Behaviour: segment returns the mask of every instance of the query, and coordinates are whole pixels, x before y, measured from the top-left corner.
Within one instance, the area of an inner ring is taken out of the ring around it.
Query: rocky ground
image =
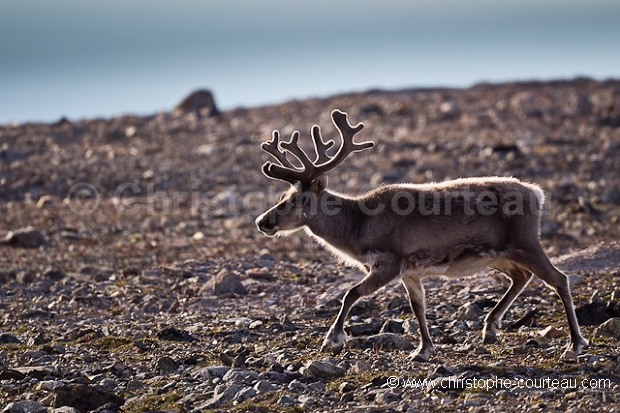
[[[195,110],[187,102],[178,110],[147,117],[126,116],[112,119],[60,120],[53,124],[0,125],[0,408],[7,412],[226,411],[554,411],[571,412],[614,411],[620,399],[620,133],[620,81],[577,80],[539,83],[481,84],[468,89],[435,89],[367,92],[217,113],[212,107]],[[308,142],[311,124],[320,123],[325,137],[336,134],[328,116],[334,107],[348,112],[352,122],[364,121],[363,139],[376,141],[376,148],[354,155],[329,175],[332,189],[354,193],[391,182],[423,182],[478,175],[508,175],[540,184],[548,195],[541,234],[545,250],[570,277],[580,323],[592,346],[574,363],[559,358],[568,340],[566,321],[557,295],[535,278],[507,313],[498,345],[481,344],[482,317],[507,289],[505,278],[492,272],[473,279],[426,281],[429,322],[438,353],[427,363],[415,363],[406,358],[420,339],[402,287],[396,282],[356,305],[346,328],[351,337],[344,352],[334,357],[317,351],[345,293],[363,274],[334,262],[332,256],[299,233],[287,238],[266,238],[256,230],[252,220],[276,201],[287,185],[262,177],[259,167],[269,157],[258,149],[276,127],[286,137],[297,128]]]

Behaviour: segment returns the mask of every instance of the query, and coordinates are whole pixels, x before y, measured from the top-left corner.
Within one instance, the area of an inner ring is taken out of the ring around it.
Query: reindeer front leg
[[[426,320],[425,313],[425,295],[423,286],[421,282],[421,278],[412,272],[406,272],[403,278],[403,283],[408,293],[412,310],[418,321],[421,339],[419,347],[409,357],[416,361],[428,361],[431,355],[436,353],[431,339]]]
[[[381,288],[398,276],[400,272],[400,266],[399,261],[395,255],[388,253],[373,254],[374,259],[370,266],[370,272],[357,284],[347,291],[344,297],[342,305],[337,317],[334,323],[329,330],[321,347],[321,351],[331,351],[336,354],[342,350],[346,339],[346,334],[344,331],[344,323],[351,308],[358,299],[373,293]]]

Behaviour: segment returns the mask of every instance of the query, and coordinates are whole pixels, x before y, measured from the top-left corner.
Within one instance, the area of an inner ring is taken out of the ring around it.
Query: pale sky
[[[436,86],[470,86],[476,82],[568,78],[587,76],[599,79],[620,78],[620,2],[616,0],[531,0],[509,1],[487,0],[395,0],[384,2],[365,0],[264,1],[245,0],[207,1],[189,0],[106,0],[4,0],[0,2],[0,123],[15,121],[54,121],[63,116],[73,119],[88,117],[108,117],[126,113],[146,115],[170,109],[193,89],[207,88],[213,91],[219,108],[247,107],[374,88],[391,89]]]

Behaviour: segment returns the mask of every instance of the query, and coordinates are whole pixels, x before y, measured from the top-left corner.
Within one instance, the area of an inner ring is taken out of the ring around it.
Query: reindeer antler
[[[274,130],[272,134],[272,140],[261,144],[261,149],[275,157],[280,163],[282,165],[286,167],[292,168],[294,167],[287,158],[284,152],[280,151],[279,147],[279,143],[280,135],[278,130]]]
[[[327,151],[334,145],[334,141],[330,140],[326,142],[323,141],[321,134],[320,128],[318,125],[314,125],[312,129],[311,134],[315,146],[316,158],[313,164],[322,164],[332,159],[327,155]]]
[[[355,126],[350,125],[347,118],[347,114],[338,110],[334,110],[331,115],[334,124],[340,132],[342,143],[338,151],[332,158],[326,153],[334,144],[334,140],[323,141],[319,126],[315,125],[312,129],[312,135],[317,159],[313,162],[298,144],[299,132],[295,130],[289,142],[279,142],[279,131],[273,131],[273,140],[262,143],[261,148],[273,156],[279,161],[279,165],[271,162],[266,162],[262,168],[263,173],[270,178],[282,180],[291,183],[299,182],[309,186],[317,177],[334,168],[345,160],[348,155],[374,146],[374,142],[370,141],[359,143],[353,141],[355,135],[365,126],[361,122]],[[286,157],[286,152],[279,151],[279,147],[287,151],[297,158],[302,165],[303,169],[296,168]]]

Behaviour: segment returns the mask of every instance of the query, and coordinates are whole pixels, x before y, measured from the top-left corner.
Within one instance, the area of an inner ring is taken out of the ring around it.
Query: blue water
[[[620,76],[620,0],[394,0],[385,2],[366,0],[315,0],[311,1],[257,0],[200,1],[196,0],[88,0],[4,0],[0,2],[0,122],[53,121],[63,116],[73,119],[88,117],[106,117],[122,114],[151,114],[160,110],[169,110],[193,89],[208,88],[214,92],[218,106],[223,109],[261,105],[289,100],[373,88],[393,89],[426,86],[468,86],[476,82],[584,77],[601,79]]]

